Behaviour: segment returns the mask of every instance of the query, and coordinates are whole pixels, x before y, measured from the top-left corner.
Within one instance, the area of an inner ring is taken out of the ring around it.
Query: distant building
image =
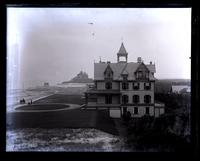
[[[171,89],[171,93],[181,94],[186,93],[190,93],[191,91],[191,87],[187,85],[172,85]]]
[[[94,63],[94,87],[87,90],[86,95],[86,102],[87,108],[96,108],[100,109],[105,108],[109,108],[110,116],[113,117],[119,118],[129,113],[132,117],[141,117],[145,115],[158,116],[164,113],[164,108],[163,104],[159,104],[155,105],[154,96],[155,80],[154,73],[156,72],[155,65],[151,62],[148,64],[144,64],[141,57],[137,58],[137,62],[128,62],[128,54],[122,42],[119,52],[117,54],[117,63],[105,62]]]
[[[75,83],[93,83],[93,79],[89,78],[87,73],[82,71],[80,71],[76,76],[69,81],[62,82],[62,84]]]

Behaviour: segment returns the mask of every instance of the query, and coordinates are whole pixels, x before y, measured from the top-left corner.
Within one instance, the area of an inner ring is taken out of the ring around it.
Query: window
[[[127,104],[128,102],[128,96],[127,95],[123,95],[122,98],[122,104]]]
[[[146,112],[145,112],[148,116],[150,114],[149,107],[146,107]]]
[[[139,71],[138,74],[138,78],[140,78],[138,79],[143,78],[143,74],[142,71]]]
[[[139,103],[139,95],[133,95],[133,103]]]
[[[149,72],[147,70],[145,73],[145,78],[148,79],[149,77]]]
[[[148,81],[148,83],[144,83],[144,89],[146,90],[150,90],[151,89],[151,85]]]
[[[138,71],[136,74],[136,78],[140,80],[144,79],[148,79],[149,77],[149,72],[147,71]]]
[[[144,102],[147,103],[151,103],[151,96],[149,95],[145,95],[144,98]]]
[[[123,114],[125,115],[127,112],[127,107],[123,107]]]
[[[112,82],[106,82],[105,87],[107,89],[112,89]]]
[[[88,101],[89,102],[97,102],[97,98],[90,98],[89,96]]]
[[[134,107],[134,114],[138,114],[138,107]]]
[[[123,82],[122,84],[122,88],[123,90],[127,90],[129,87],[128,82]]]
[[[104,73],[104,78],[107,79],[112,79],[113,75],[113,72],[110,66],[111,65],[108,65]]]
[[[106,95],[105,98],[105,103],[108,104],[112,104],[112,96],[110,95]]]
[[[133,85],[133,89],[135,90],[139,90],[139,83],[138,82],[134,82]]]
[[[127,74],[123,74],[122,77],[123,77],[123,81],[127,81],[128,77],[128,75]]]

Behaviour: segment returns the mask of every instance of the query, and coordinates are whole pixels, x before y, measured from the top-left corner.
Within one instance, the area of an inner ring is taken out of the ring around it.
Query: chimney
[[[137,58],[137,63],[141,63],[142,62],[142,58],[140,57]]]
[[[150,64],[152,64],[152,61],[150,61]]]

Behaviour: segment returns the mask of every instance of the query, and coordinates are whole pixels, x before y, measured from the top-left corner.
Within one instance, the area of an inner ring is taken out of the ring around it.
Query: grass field
[[[34,104],[49,103],[61,103],[76,104],[80,105],[84,104],[85,101],[82,97],[81,99],[82,95],[71,95],[59,94],[55,94],[53,95],[52,95],[46,98],[35,101]]]

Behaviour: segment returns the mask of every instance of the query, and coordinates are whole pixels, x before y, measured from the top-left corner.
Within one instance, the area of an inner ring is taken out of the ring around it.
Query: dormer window
[[[149,71],[147,67],[142,63],[138,68],[135,73],[135,76],[137,80],[148,80],[149,78]]]
[[[149,79],[149,72],[147,71],[140,71],[136,72],[136,79],[141,80],[145,79]]]
[[[112,79],[113,77],[113,72],[109,64],[104,72],[104,78],[107,79]]]
[[[128,75],[127,74],[123,74],[122,77],[123,77],[123,81],[127,81]]]
[[[143,74],[142,71],[138,71],[138,75],[137,78],[139,79],[143,78]]]
[[[112,73],[109,71],[107,71],[105,75],[105,78],[110,78],[111,80],[112,76]]]

